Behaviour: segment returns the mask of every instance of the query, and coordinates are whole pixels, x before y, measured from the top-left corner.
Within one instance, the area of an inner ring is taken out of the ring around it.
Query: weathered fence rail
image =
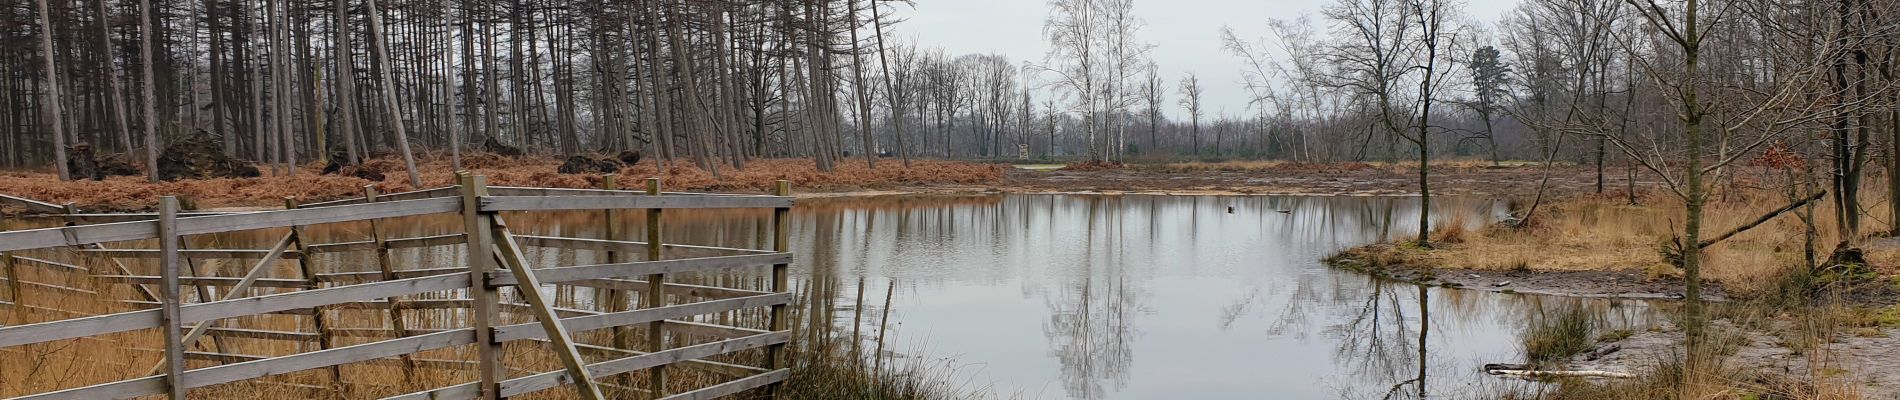
[[[395,399],[503,398],[570,385],[581,398],[606,398],[602,387],[659,398],[702,399],[773,387],[789,375],[781,351],[790,338],[785,307],[793,300],[787,289],[787,213],[793,202],[783,181],[772,195],[721,195],[660,192],[658,179],[649,180],[646,192],[607,189],[490,188],[481,176],[463,175],[458,186],[385,195],[369,190],[363,198],[300,205],[289,201],[287,210],[181,215],[176,199],[165,198],[156,214],[81,214],[72,207],[1,195],[0,201],[78,221],[112,219],[125,221],[0,232],[0,280],[10,284],[12,314],[43,316],[56,305],[35,304],[36,290],[91,296],[114,292],[29,280],[18,270],[31,266],[45,273],[84,277],[101,286],[130,286],[140,297],[112,301],[136,309],[0,325],[0,350],[154,329],[164,331],[163,348],[145,349],[164,355],[148,376],[21,395],[15,399],[102,399],[163,395],[181,399],[192,389],[313,370],[324,370],[328,385],[266,381],[259,382],[337,391],[349,385],[337,368],[346,365],[386,365],[414,374],[417,367],[474,371],[474,380],[391,397]],[[773,209],[774,236],[771,249],[728,248],[663,242],[663,209]],[[606,210],[606,238],[583,238],[516,234],[500,213]],[[290,228],[271,249],[180,248],[184,236]],[[768,291],[668,282],[668,274],[713,272],[762,267],[770,273]],[[463,232],[402,238],[385,237],[385,220],[432,215],[460,215]],[[467,260],[452,267],[399,268],[389,255],[391,249],[461,246]],[[562,368],[513,374],[500,353],[507,342],[548,350]],[[606,262],[578,265],[530,265],[527,247],[607,252]],[[312,244],[305,232],[309,226],[369,222],[370,240]],[[665,372],[672,364],[709,371],[730,379],[674,394]],[[693,317],[755,309],[765,316],[765,330],[690,321]],[[222,341],[242,339],[293,343],[306,350],[275,356],[238,353]],[[385,310],[387,328],[338,327],[331,315],[341,310]],[[587,309],[562,308],[543,289],[588,288],[604,300]],[[317,254],[373,252],[375,264],[322,272]],[[413,328],[403,315],[420,310],[457,311],[456,327]],[[628,209],[646,210],[646,241],[625,240],[616,212]],[[248,317],[268,314],[304,316],[297,329],[244,325]],[[196,262],[212,260],[246,267],[242,276],[203,274]],[[105,269],[20,255],[55,252],[114,265]],[[764,348],[757,366],[707,358]],[[628,388],[628,377],[611,383],[602,379],[645,370],[645,388]],[[421,353],[461,347],[465,359],[424,359]],[[282,263],[295,263],[300,277],[269,277]],[[157,274],[139,274],[122,262],[157,263]],[[612,329],[611,340],[585,343],[580,334]],[[681,334],[718,340],[686,344]],[[366,338],[372,341],[342,345],[337,338]],[[191,302],[182,293],[185,288],[197,289]],[[141,248],[155,238],[158,248]]]

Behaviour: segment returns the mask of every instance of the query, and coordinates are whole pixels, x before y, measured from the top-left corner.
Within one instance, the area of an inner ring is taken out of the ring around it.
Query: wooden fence
[[[781,180],[773,195],[733,195],[660,192],[659,179],[649,179],[645,191],[616,190],[610,178],[604,190],[490,187],[483,176],[461,175],[458,186],[385,195],[368,188],[363,198],[300,205],[288,200],[284,211],[184,214],[176,198],[166,197],[152,214],[83,214],[70,207],[11,197],[0,200],[38,212],[59,212],[70,221],[124,220],[0,233],[0,266],[16,312],[70,317],[0,327],[0,350],[157,328],[163,333],[163,360],[143,377],[28,394],[15,399],[100,399],[163,395],[182,400],[191,389],[313,370],[329,377],[318,389],[343,392],[339,365],[383,362],[412,375],[417,368],[445,368],[476,373],[465,382],[386,398],[395,399],[505,398],[567,386],[584,398],[631,397],[624,392],[665,399],[705,399],[761,388],[769,393],[789,375],[782,349],[791,338],[785,309],[793,296],[787,292],[789,186]],[[663,243],[663,210],[680,208],[773,209],[770,249],[743,249]],[[91,315],[33,302],[33,290],[78,291],[93,295],[112,292],[26,279],[21,268],[43,268],[55,274],[85,275],[98,285],[131,287],[138,298],[122,300],[132,310]],[[513,231],[500,213],[606,210],[605,239],[526,235]],[[182,249],[182,237],[290,227],[270,249]],[[769,291],[668,282],[668,274],[727,271],[754,267],[769,268]],[[400,238],[384,237],[390,219],[443,214],[459,215],[462,233]],[[403,268],[391,260],[391,249],[461,246],[467,256],[465,264],[438,268]],[[522,372],[503,358],[503,343],[537,343],[561,363],[559,370]],[[532,265],[523,251],[528,247],[604,251],[606,263],[586,265]],[[348,308],[385,310],[389,326],[378,332],[329,326],[331,311]],[[368,241],[307,243],[306,227],[351,222],[370,224]],[[295,342],[307,350],[273,357],[239,354],[217,341],[235,338]],[[730,379],[674,394],[666,373],[673,366],[713,371]],[[373,252],[376,267],[326,272],[313,267],[315,254]],[[403,313],[433,309],[459,310],[459,328],[411,329]],[[596,291],[601,300],[594,311],[559,307],[542,289],[578,288]],[[767,330],[689,321],[691,317],[751,310],[764,316]],[[306,315],[310,322],[290,330],[244,326],[242,317],[264,314]],[[190,263],[202,259],[239,259],[250,266],[242,276],[200,275]],[[624,240],[617,213],[644,209],[647,241]],[[60,252],[110,263],[66,262],[23,256],[23,252]],[[762,348],[757,366],[707,359]],[[460,360],[424,359],[419,353],[455,348],[474,355]],[[297,264],[301,278],[265,278],[278,262]],[[611,329],[612,344],[579,343],[577,334]],[[122,260],[157,260],[157,274],[139,275]],[[644,388],[629,387],[634,381],[604,378],[644,370]],[[689,333],[710,342],[680,345],[679,336]],[[337,344],[339,337],[385,339],[346,345]],[[157,248],[120,247],[116,242],[148,243],[156,238]],[[182,301],[185,288],[196,288],[195,301]],[[504,316],[533,321],[508,325]],[[514,298],[526,304],[502,300],[504,288]]]

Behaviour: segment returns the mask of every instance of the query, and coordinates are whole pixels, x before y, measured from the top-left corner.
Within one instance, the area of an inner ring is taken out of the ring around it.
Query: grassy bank
[[[1863,233],[1864,264],[1828,262],[1842,236],[1827,200],[1799,208],[1707,248],[1703,276],[1724,289],[1728,300],[1710,306],[1712,326],[1703,358],[1708,365],[1685,365],[1681,333],[1674,328],[1681,319],[1678,302],[1657,303],[1669,321],[1648,331],[1606,331],[1580,313],[1557,311],[1527,319],[1519,341],[1527,362],[1558,369],[1575,368],[1585,353],[1613,344],[1645,356],[1613,367],[1638,375],[1636,379],[1554,379],[1531,387],[1500,389],[1498,397],[1550,399],[1679,399],[1683,398],[1784,399],[1872,399],[1866,376],[1889,375],[1884,348],[1900,326],[1900,307],[1895,307],[1896,267],[1900,267],[1900,248],[1872,236],[1890,229],[1882,189],[1870,188],[1861,201],[1870,205]],[[1681,202],[1668,195],[1639,196],[1633,205],[1625,193],[1570,195],[1546,202],[1526,225],[1476,225],[1470,216],[1452,215],[1438,221],[1431,248],[1404,243],[1381,243],[1346,250],[1333,258],[1336,264],[1423,282],[1435,276],[1493,272],[1515,277],[1558,276],[1575,273],[1617,271],[1665,286],[1679,287],[1680,270],[1670,262],[1674,228],[1683,220]],[[1745,225],[1790,203],[1789,195],[1768,190],[1728,190],[1711,199],[1704,229],[1711,235]]]
[[[1444,269],[1542,272],[1567,271],[1640,270],[1653,279],[1677,276],[1680,272],[1665,259],[1666,249],[1673,240],[1673,227],[1682,221],[1681,204],[1673,196],[1639,196],[1639,204],[1630,204],[1625,195],[1580,195],[1554,200],[1541,206],[1536,215],[1523,228],[1498,225],[1471,227],[1472,216],[1455,214],[1435,222],[1433,249],[1384,243],[1347,250],[1344,254],[1380,266]],[[1805,268],[1811,251],[1816,262],[1824,262],[1840,240],[1836,222],[1826,216],[1832,213],[1825,201],[1815,203],[1813,220],[1816,236],[1810,242],[1801,209],[1791,212],[1705,249],[1703,276],[1746,298],[1777,292],[1787,271]],[[1743,225],[1790,202],[1783,195],[1752,190],[1712,200],[1705,217],[1706,232],[1713,234]],[[1868,271],[1880,275],[1892,275],[1900,265],[1900,248],[1869,242],[1865,247]],[[1871,211],[1863,235],[1890,229],[1883,221],[1891,221],[1882,207]],[[1884,196],[1864,196],[1863,204],[1885,204]]]
[[[60,182],[50,171],[0,171],[0,193],[58,203],[71,202],[88,211],[140,210],[149,208],[162,195],[191,196],[201,207],[280,206],[283,197],[296,197],[308,202],[360,196],[362,186],[374,184],[386,193],[413,190],[399,159],[376,159],[365,162],[363,167],[383,173],[384,180],[374,181],[339,175],[321,175],[320,164],[306,164],[293,174],[271,175],[269,167],[261,168],[267,176],[257,178],[189,180],[151,184],[142,177],[114,177],[101,181]],[[641,188],[646,177],[664,177],[666,190],[763,193],[777,180],[791,180],[795,191],[844,191],[901,187],[912,185],[974,185],[995,183],[1002,179],[1006,166],[955,161],[913,160],[909,169],[894,160],[882,160],[874,170],[858,159],[840,161],[832,172],[820,172],[812,159],[761,159],[748,162],[745,170],[721,169],[719,178],[685,160],[671,163],[663,174],[652,159],[618,171],[620,187]],[[463,168],[489,177],[491,185],[575,188],[599,188],[600,174],[559,174],[561,159],[533,156],[514,158],[478,153],[463,156]],[[454,166],[447,154],[423,154],[418,161],[424,188],[448,186],[454,183]]]
[[[1608,324],[1576,309],[1558,309],[1531,316],[1522,332],[1521,345],[1530,363],[1552,370],[1610,370],[1633,373],[1633,379],[1555,378],[1494,389],[1494,397],[1506,399],[1672,399],[1864,399],[1889,398],[1863,379],[1863,373],[1886,374],[1883,364],[1860,362],[1868,358],[1884,358],[1887,354],[1855,354],[1861,343],[1877,339],[1861,336],[1871,332],[1878,335],[1892,325],[1869,318],[1864,309],[1837,303],[1804,307],[1794,313],[1787,305],[1747,301],[1714,304],[1710,309],[1717,315],[1698,359],[1708,360],[1701,365],[1688,365],[1680,332],[1667,325],[1640,331],[1608,328]],[[1583,354],[1612,346],[1629,355],[1617,361],[1598,361]],[[1663,306],[1671,318],[1679,318],[1677,307]]]

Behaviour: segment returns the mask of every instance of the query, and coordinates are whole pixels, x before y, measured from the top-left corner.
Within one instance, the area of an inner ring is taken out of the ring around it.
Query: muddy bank
[[[1138,165],[1120,169],[1082,171],[1010,169],[998,188],[1017,193],[1142,193],[1183,195],[1212,194],[1285,195],[1417,195],[1418,179],[1415,167],[1406,165],[1380,166],[1352,163],[1334,164],[1274,164],[1258,167],[1223,169],[1219,167],[1200,168],[1164,165]],[[1513,196],[1527,195],[1536,191],[1544,169],[1532,166],[1491,167],[1490,166],[1435,166],[1430,174],[1433,194]],[[1596,178],[1594,169],[1570,166],[1551,169],[1550,190],[1557,193],[1571,193],[1595,190]],[[1605,181],[1606,190],[1620,192],[1628,183],[1620,174],[1610,174]]]
[[[1771,321],[1760,328],[1741,327],[1724,319],[1710,323],[1711,335],[1721,342],[1723,356],[1720,366],[1727,371],[1735,371],[1742,379],[1789,379],[1811,383],[1815,376],[1836,379],[1859,390],[1860,399],[1900,399],[1900,360],[1891,355],[1900,353],[1900,328],[1870,328],[1835,335],[1826,342],[1803,346],[1803,350],[1791,349],[1786,338],[1775,331],[1787,332],[1794,322],[1783,320]],[[1666,322],[1647,330],[1632,333],[1628,337],[1599,344],[1599,348],[1614,346],[1620,350],[1592,359],[1588,354],[1577,354],[1562,364],[1561,369],[1623,372],[1645,374],[1659,365],[1677,362],[1682,358],[1684,333]]]
[[[1900,329],[1893,320],[1891,295],[1825,297],[1846,303],[1785,309],[1741,299],[1729,302],[1731,294],[1718,282],[1705,282],[1703,299],[1720,302],[1708,327],[1709,346],[1720,356],[1721,385],[1770,391],[1788,387],[1816,388],[1816,379],[1826,379],[1827,390],[1851,390],[1866,399],[1900,399],[1900,357]],[[1659,300],[1670,303],[1684,298],[1681,279],[1640,269],[1540,271],[1523,269],[1486,270],[1434,267],[1420,263],[1395,262],[1394,245],[1378,244],[1350,249],[1325,260],[1330,265],[1406,282],[1481,291],[1581,297]],[[1645,327],[1613,333],[1598,330],[1595,348],[1542,367],[1548,371],[1597,371],[1652,376],[1656,368],[1681,364],[1685,347],[1683,331],[1666,318]],[[1524,360],[1499,360],[1518,364]]]
[[[1566,271],[1542,271],[1523,269],[1501,270],[1486,270],[1451,268],[1395,262],[1382,254],[1393,249],[1391,244],[1375,244],[1346,250],[1327,259],[1328,264],[1393,279],[1429,285],[1495,292],[1602,298],[1677,300],[1685,298],[1682,280],[1671,276],[1653,276],[1643,269],[1621,269]],[[1705,281],[1702,299],[1723,302],[1728,296],[1720,283]]]
[[[883,195],[892,194],[1061,194],[1234,195],[1365,196],[1415,196],[1418,192],[1416,171],[1410,166],[1376,166],[1354,163],[1318,164],[1268,163],[1262,165],[1228,169],[1185,167],[1167,164],[1135,165],[1117,169],[1069,170],[1023,166],[1005,169],[1000,180],[978,184],[934,184],[914,183],[867,190],[818,190],[820,196]],[[1501,167],[1448,165],[1434,167],[1431,181],[1433,194],[1456,196],[1520,196],[1535,192],[1544,170],[1534,166],[1513,166]],[[1596,183],[1594,169],[1567,166],[1552,168],[1549,192],[1553,195],[1593,191]],[[1622,176],[1606,176],[1605,186],[1609,191],[1619,193],[1628,183]]]

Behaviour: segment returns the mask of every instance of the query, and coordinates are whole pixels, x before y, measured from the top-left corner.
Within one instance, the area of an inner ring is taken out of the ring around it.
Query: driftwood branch
[[[1827,191],[1817,191],[1804,198],[1793,202],[1785,206],[1767,213],[1746,224],[1741,225],[1726,232],[1698,243],[1698,248],[1705,248],[1767,222],[1782,214],[1796,209],[1825,196]]]
[[[1533,365],[1527,364],[1486,364],[1480,368],[1485,373],[1492,375],[1509,376],[1529,379],[1547,377],[1586,377],[1609,378],[1635,378],[1634,374],[1621,372],[1590,370],[1542,370]]]
[[[1567,377],[1620,378],[1624,379],[1635,378],[1634,374],[1619,372],[1587,370],[1566,371],[1548,370],[1491,370],[1486,372],[1493,375],[1499,375],[1526,378]]]

